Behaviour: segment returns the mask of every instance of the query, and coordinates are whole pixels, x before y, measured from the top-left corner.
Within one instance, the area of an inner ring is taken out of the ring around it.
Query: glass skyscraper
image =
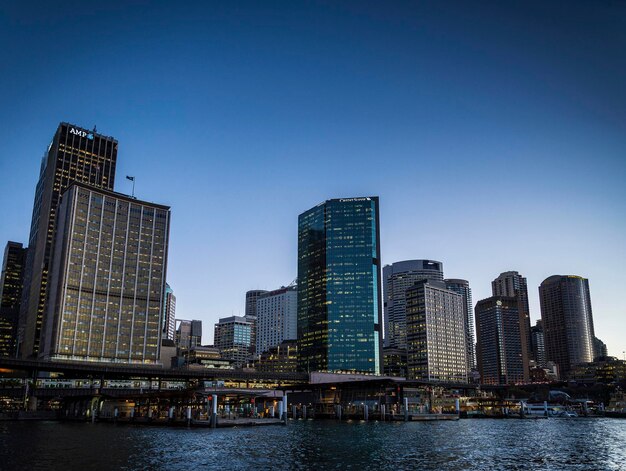
[[[301,214],[298,223],[298,368],[302,371],[340,371],[380,373],[382,369],[382,305],[380,272],[379,197],[363,197],[328,200]]]
[[[127,363],[158,363],[162,330],[162,317],[164,301],[170,213],[169,207],[141,201],[128,196],[75,183],[63,194],[57,217],[57,228],[50,274],[49,300],[42,339],[42,356],[49,359]]]
[[[562,276],[554,275],[544,280],[539,287],[540,303],[543,324],[546,360],[554,362],[558,365],[560,378],[566,379],[571,369],[577,364],[592,362],[595,354],[594,343],[595,336],[588,280],[582,277],[573,275]]]
[[[27,249],[22,247],[21,243],[9,241],[6,245],[0,278],[0,356],[7,357],[14,357],[16,353],[17,325],[19,316],[19,312],[22,293],[24,270],[24,264],[26,257]]]
[[[68,123],[61,123],[58,128],[42,160],[39,179],[36,187],[25,272],[23,298],[20,309],[19,336],[19,352],[22,357],[36,356],[39,352],[44,314],[47,310],[48,282],[56,219],[61,196],[73,182],[84,183],[97,188],[113,191],[114,183],[118,144],[117,140],[79,127]]]

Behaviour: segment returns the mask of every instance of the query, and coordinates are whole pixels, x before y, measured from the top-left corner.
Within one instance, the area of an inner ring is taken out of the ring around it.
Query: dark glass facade
[[[541,312],[543,324],[546,355],[546,360],[555,362],[559,369],[559,374],[562,379],[567,379],[570,370],[577,364],[590,362],[594,361],[594,329],[589,288],[588,280],[579,276],[564,276],[556,275],[548,278],[542,282],[539,288]]]
[[[114,138],[104,136],[68,123],[61,123],[58,128],[42,160],[39,180],[36,187],[29,242],[29,249],[26,264],[23,299],[20,314],[19,339],[19,352],[22,357],[36,356],[39,352],[43,328],[44,314],[47,309],[48,287],[48,277],[53,245],[55,226],[61,196],[73,182],[83,183],[105,190],[113,190],[114,184],[118,144]]]
[[[382,369],[382,305],[380,282],[379,203],[377,196],[329,200],[299,215],[298,238],[298,366],[301,371],[346,371],[380,373]]]
[[[478,302],[475,309],[476,322],[478,363],[482,384],[508,384],[523,383],[529,380],[524,330],[523,325],[525,321],[524,313],[520,309],[519,300],[515,297],[494,296]]]
[[[16,353],[17,327],[22,293],[24,272],[24,266],[27,249],[23,248],[21,243],[13,242],[8,242],[5,249],[0,280],[0,356],[7,357],[14,357]]]

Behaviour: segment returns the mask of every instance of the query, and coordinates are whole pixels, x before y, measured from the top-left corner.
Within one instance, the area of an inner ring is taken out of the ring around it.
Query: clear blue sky
[[[490,281],[503,271],[518,270],[528,278],[532,322],[540,317],[537,286],[552,274],[574,274],[589,277],[597,336],[607,342],[610,354],[622,357],[626,340],[626,4],[617,1],[457,2],[181,2],[19,2],[5,2],[0,12],[0,240],[27,241],[39,162],[60,120],[98,130],[119,140],[117,192],[131,192],[125,175],[137,176],[136,196],[173,207],[168,278],[178,298],[177,316],[204,320],[204,343],[211,343],[217,317],[243,313],[245,290],[286,285],[296,277],[297,215],[327,198],[380,195],[383,264],[418,257],[444,261],[445,276],[469,279],[476,301],[490,295]]]

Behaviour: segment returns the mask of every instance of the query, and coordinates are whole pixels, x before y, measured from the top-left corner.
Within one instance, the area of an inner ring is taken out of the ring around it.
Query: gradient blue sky
[[[141,199],[171,205],[173,213],[168,278],[177,296],[177,317],[204,320],[204,343],[213,342],[213,324],[219,317],[243,313],[245,290],[260,288],[273,289],[292,281],[297,275],[297,215],[327,198],[380,195],[383,264],[416,257],[443,260],[446,276],[470,280],[475,302],[490,295],[490,281],[503,271],[518,270],[528,278],[532,322],[540,317],[537,286],[552,274],[576,274],[590,278],[596,335],[607,343],[610,354],[622,357],[626,347],[626,4],[617,1],[559,2],[188,2],[4,2],[0,14],[0,240],[27,241],[39,162],[60,120],[98,130],[119,140],[117,192],[131,192],[125,174],[137,177],[136,194]]]

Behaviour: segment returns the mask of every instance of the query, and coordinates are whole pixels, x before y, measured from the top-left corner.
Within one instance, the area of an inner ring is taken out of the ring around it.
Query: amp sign
[[[76,135],[80,137],[85,137],[89,139],[93,139],[94,138],[93,133],[89,133],[89,132],[71,127],[69,131],[70,134]]]

